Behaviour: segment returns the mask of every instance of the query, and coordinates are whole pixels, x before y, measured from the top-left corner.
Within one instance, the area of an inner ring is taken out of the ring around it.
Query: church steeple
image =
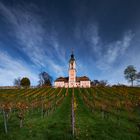
[[[70,61],[69,59],[69,63],[71,61],[75,61],[74,54],[72,50]]]
[[[72,52],[71,57],[69,61],[69,87],[74,87],[76,83],[76,64],[73,51]]]
[[[71,60],[76,60],[74,58],[74,54],[72,50],[71,56]]]
[[[76,61],[73,51],[72,51],[70,55],[69,64],[68,62],[69,66],[68,73],[69,73],[69,77],[60,77],[56,79],[55,83],[55,87],[63,87],[67,88],[70,87],[68,88],[81,87],[86,87],[84,88],[90,87],[90,80],[89,78],[85,76],[79,77],[76,76],[76,71],[77,73],[76,68]]]
[[[69,61],[69,69],[76,69],[76,65],[74,55],[73,50],[71,56],[71,57]]]

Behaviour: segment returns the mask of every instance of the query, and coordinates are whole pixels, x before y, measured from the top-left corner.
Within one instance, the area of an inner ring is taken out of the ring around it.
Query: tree
[[[25,88],[31,87],[30,86],[30,82],[29,78],[25,77],[24,76],[21,80],[20,85]]]
[[[101,86],[107,86],[107,80],[101,80],[99,84]]]
[[[99,83],[99,81],[97,80],[93,80],[91,83],[92,86],[97,86]]]
[[[14,86],[20,87],[21,78],[19,77],[17,78],[15,78],[14,81]]]
[[[51,86],[52,84],[52,77],[46,72],[41,72],[39,75],[39,86]]]
[[[107,84],[107,80],[99,80],[101,81],[97,80],[93,80],[91,83],[92,86],[106,86]]]
[[[131,65],[127,66],[127,67],[124,71],[125,78],[129,81],[127,82],[131,82],[132,87],[133,85],[134,79],[135,81],[137,77],[137,73],[135,72],[137,72],[133,65]]]
[[[139,84],[140,80],[140,72],[138,72],[137,75],[137,81]]]

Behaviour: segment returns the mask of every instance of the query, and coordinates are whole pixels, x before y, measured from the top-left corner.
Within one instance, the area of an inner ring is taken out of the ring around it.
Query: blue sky
[[[124,78],[123,72],[127,65],[133,65],[140,71],[140,18],[140,0],[72,0],[0,0],[0,86],[13,85],[13,80],[18,77],[29,77],[33,86],[38,84],[38,74],[42,71],[48,72],[53,77],[54,81],[56,77],[68,75],[68,63],[72,48],[74,50],[77,66],[77,76],[84,75],[89,76],[91,80],[97,79],[100,80],[107,80],[109,84],[113,84],[122,83],[127,84],[127,82]]]

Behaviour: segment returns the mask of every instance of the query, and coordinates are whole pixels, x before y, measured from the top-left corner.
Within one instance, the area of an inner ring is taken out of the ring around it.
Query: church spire
[[[76,81],[76,64],[74,56],[73,49],[71,55],[69,62],[69,87],[75,87]]]
[[[72,48],[72,51],[70,61],[75,61],[73,50]]]
[[[69,69],[76,69],[76,65],[74,55],[72,50],[71,56],[69,62]]]

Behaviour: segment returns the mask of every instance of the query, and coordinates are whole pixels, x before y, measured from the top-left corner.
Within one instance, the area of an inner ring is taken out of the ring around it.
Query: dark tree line
[[[91,82],[91,86],[107,86],[107,80],[94,80],[92,81]]]
[[[129,65],[124,71],[124,75],[126,80],[131,83],[131,87],[132,86],[134,85],[134,81],[138,81],[136,82],[140,83],[140,72],[137,72],[136,68],[132,65]],[[52,86],[52,78],[48,73],[44,71],[45,72],[41,72],[39,75],[38,87],[41,87]],[[18,78],[14,79],[14,85],[20,88],[21,87],[27,88],[31,86],[30,85],[31,83],[29,78],[28,77],[24,77],[21,79],[22,78]],[[107,86],[108,82],[107,84],[107,80],[94,80],[92,81],[91,82],[91,86]]]

